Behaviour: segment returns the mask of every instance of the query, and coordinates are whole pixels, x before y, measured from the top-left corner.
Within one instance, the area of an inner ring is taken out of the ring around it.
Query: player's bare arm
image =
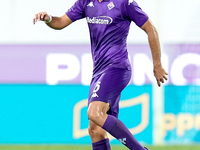
[[[63,16],[59,17],[52,17],[45,12],[39,12],[41,13],[36,14],[34,19],[33,20],[33,24],[34,24],[38,21],[42,21],[46,22],[46,24],[50,27],[54,29],[59,29],[57,30],[65,28],[67,26],[72,23],[72,22],[69,17],[65,14]]]
[[[167,80],[167,76],[165,76],[169,74],[162,68],[161,61],[161,54],[159,38],[156,28],[154,27],[150,20],[147,20],[146,22],[141,28],[147,33],[148,37],[149,44],[151,49],[153,62],[154,70],[154,75],[156,78],[158,86],[161,86],[161,82],[164,83],[164,79]]]

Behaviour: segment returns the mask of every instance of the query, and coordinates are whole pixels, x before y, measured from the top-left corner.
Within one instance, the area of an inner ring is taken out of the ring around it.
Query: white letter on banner
[[[86,54],[83,54],[82,57],[81,61],[82,67],[81,77],[81,81],[83,85],[90,85],[91,80],[92,78],[93,64],[92,57],[90,53]]]
[[[183,75],[183,70],[185,66],[186,68],[186,66],[191,64],[198,65],[200,66],[200,55],[195,53],[185,53],[187,54],[183,54],[179,56],[179,57],[175,59],[172,65],[170,74],[172,83],[176,85],[185,85],[187,84],[187,80],[185,79]]]
[[[152,62],[148,56],[144,54],[143,54],[139,53],[141,54],[136,54],[133,59],[133,83],[137,85],[141,85],[145,84],[145,75],[149,77],[150,81],[155,82],[155,79],[153,73],[153,67]]]
[[[58,81],[64,81],[71,80],[75,78],[79,75],[80,71],[80,63],[78,59],[75,55],[69,54],[48,54],[46,58],[46,80],[47,84],[54,85],[58,83]]]

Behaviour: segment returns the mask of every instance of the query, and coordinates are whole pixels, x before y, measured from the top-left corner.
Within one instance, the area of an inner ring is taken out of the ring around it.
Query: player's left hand
[[[162,82],[163,83],[164,83],[164,79],[167,80],[168,80],[167,76],[165,76],[169,74],[163,69],[161,65],[157,66],[154,66],[154,76],[156,77],[157,83],[160,88]]]

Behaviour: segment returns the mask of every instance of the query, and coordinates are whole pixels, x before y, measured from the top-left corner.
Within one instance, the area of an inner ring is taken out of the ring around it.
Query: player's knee
[[[87,112],[87,113],[89,120],[94,121],[92,122],[96,122],[96,120],[97,120],[99,116],[94,112],[93,112],[89,109]]]
[[[94,101],[91,105],[90,103],[87,113],[89,120],[90,120],[96,123],[97,125],[100,121],[101,123],[102,117],[103,119],[105,115],[109,108],[109,104],[108,103],[98,102],[95,103]]]

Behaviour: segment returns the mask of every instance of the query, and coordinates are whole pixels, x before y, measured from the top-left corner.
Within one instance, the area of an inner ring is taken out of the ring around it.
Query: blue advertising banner
[[[58,85],[54,86],[44,85],[21,85],[18,84],[14,85],[0,85],[0,93],[1,97],[0,106],[0,144],[42,144],[46,143],[65,144],[69,143],[74,144],[78,143],[87,144],[91,143],[87,130],[88,125],[87,108],[87,99],[89,88],[89,86],[77,85]],[[152,121],[152,86],[148,85],[142,86],[136,86],[130,85],[123,91],[120,106],[120,113],[119,117],[128,127],[138,140],[144,143],[152,144]],[[111,136],[110,136],[111,143],[120,143]]]
[[[200,142],[200,86],[191,86],[193,85],[185,86],[175,86],[169,85],[165,87],[165,113],[163,119],[163,130],[164,140],[166,144],[170,143],[171,144],[183,144],[181,143],[187,144],[196,143]]]
[[[92,61],[89,45],[0,45],[0,143],[70,143],[74,144],[79,143],[91,143],[87,129],[88,125],[87,110],[87,101],[89,86],[92,75]],[[132,77],[130,81],[130,85],[124,90],[121,98],[119,118],[127,125],[130,130],[140,142],[150,144],[176,144],[184,142],[188,144],[200,142],[200,60],[200,44],[167,44],[163,46],[162,61],[163,66],[168,73],[168,81],[160,88],[156,87],[153,71],[153,65],[149,45],[145,44],[133,44],[128,46],[129,57],[132,68]],[[112,144],[119,142],[109,135]]]

